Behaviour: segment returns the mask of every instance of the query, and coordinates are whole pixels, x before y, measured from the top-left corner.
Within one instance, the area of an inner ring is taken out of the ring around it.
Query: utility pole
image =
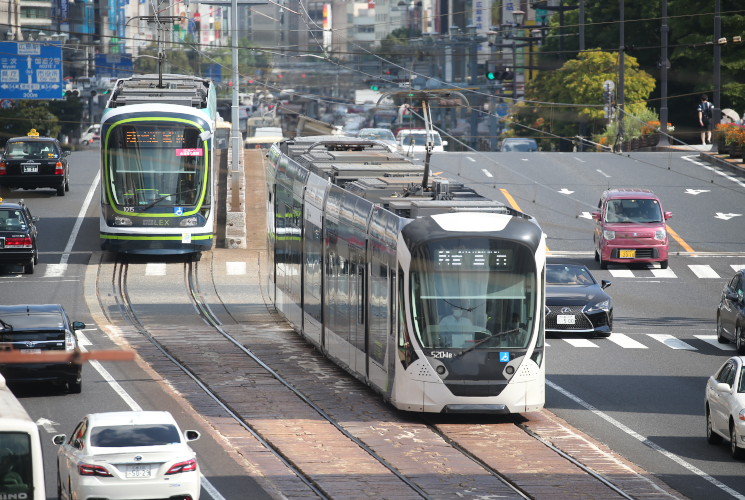
[[[619,76],[618,99],[618,109],[619,107],[618,118],[619,121],[617,143],[620,152],[624,138],[624,124],[623,126],[625,111],[625,54],[624,9],[624,0],[619,0],[619,16],[620,22],[619,31],[620,37],[619,60]]]
[[[667,0],[662,0],[661,25],[661,44],[660,67],[661,93],[660,122],[660,127],[662,134],[659,144],[661,146],[665,146],[669,145],[667,124],[668,124],[668,71],[669,67],[668,54],[668,34],[669,30],[668,21],[668,9]]]

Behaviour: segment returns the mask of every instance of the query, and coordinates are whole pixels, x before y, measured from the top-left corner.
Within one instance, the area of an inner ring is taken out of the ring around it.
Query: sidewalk
[[[672,145],[655,147],[654,151],[660,152],[669,151],[673,151],[698,153],[699,159],[710,164],[720,167],[736,174],[745,175],[745,163],[742,158],[733,159],[728,155],[718,153],[716,145],[705,145],[698,144],[694,145]]]

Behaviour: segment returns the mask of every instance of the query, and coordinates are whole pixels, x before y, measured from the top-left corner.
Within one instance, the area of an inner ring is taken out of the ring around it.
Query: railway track
[[[610,498],[682,498],[618,458],[608,458],[590,444],[589,461],[596,460],[597,467],[587,465],[575,448],[568,454],[532,428],[539,426],[561,433],[554,421],[527,416],[504,417],[422,416],[400,412],[382,402],[381,398],[324,358],[306,343],[265,302],[261,294],[258,257],[244,261],[250,272],[239,277],[221,272],[226,264],[218,250],[205,255],[202,261],[151,263],[140,261],[106,260],[112,256],[101,255],[96,287],[99,306],[112,332],[133,347],[252,465],[285,498],[318,498],[341,499],[368,498]]]

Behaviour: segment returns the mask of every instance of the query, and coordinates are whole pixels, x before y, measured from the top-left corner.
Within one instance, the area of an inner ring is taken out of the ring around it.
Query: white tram
[[[125,253],[168,254],[194,253],[211,249],[214,241],[216,206],[214,147],[216,120],[216,91],[211,81],[195,76],[154,74],[135,76],[117,81],[102,117],[101,129],[102,157],[100,233],[102,249]]]
[[[398,409],[419,412],[477,413],[521,413],[542,409],[545,398],[544,314],[545,235],[532,217],[478,195],[474,190],[435,175],[426,191],[421,189],[423,168],[375,143],[336,137],[304,137],[276,144],[270,149],[267,175],[269,194],[269,242],[273,268],[268,291],[278,309],[305,338],[343,368],[379,392]]]

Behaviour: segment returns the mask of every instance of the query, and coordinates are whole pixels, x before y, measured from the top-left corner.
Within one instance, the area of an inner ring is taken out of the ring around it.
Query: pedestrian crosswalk
[[[656,267],[649,266],[633,267],[609,267],[608,271],[613,278],[677,278],[685,273],[689,273],[700,279],[729,279],[733,273],[740,269],[745,269],[745,262],[739,262],[720,265],[715,267],[707,264],[690,264],[677,267],[677,272],[673,268],[663,269]]]
[[[625,349],[648,349],[662,345],[673,350],[699,351],[713,347],[719,350],[730,352],[735,351],[735,345],[731,343],[725,344],[719,343],[715,334],[694,334],[692,339],[682,339],[666,334],[636,334],[632,336],[627,334],[613,332],[610,337],[595,339],[572,337],[562,338],[558,336],[552,338],[545,344],[550,347],[561,343],[577,348],[601,348],[609,342]]]

